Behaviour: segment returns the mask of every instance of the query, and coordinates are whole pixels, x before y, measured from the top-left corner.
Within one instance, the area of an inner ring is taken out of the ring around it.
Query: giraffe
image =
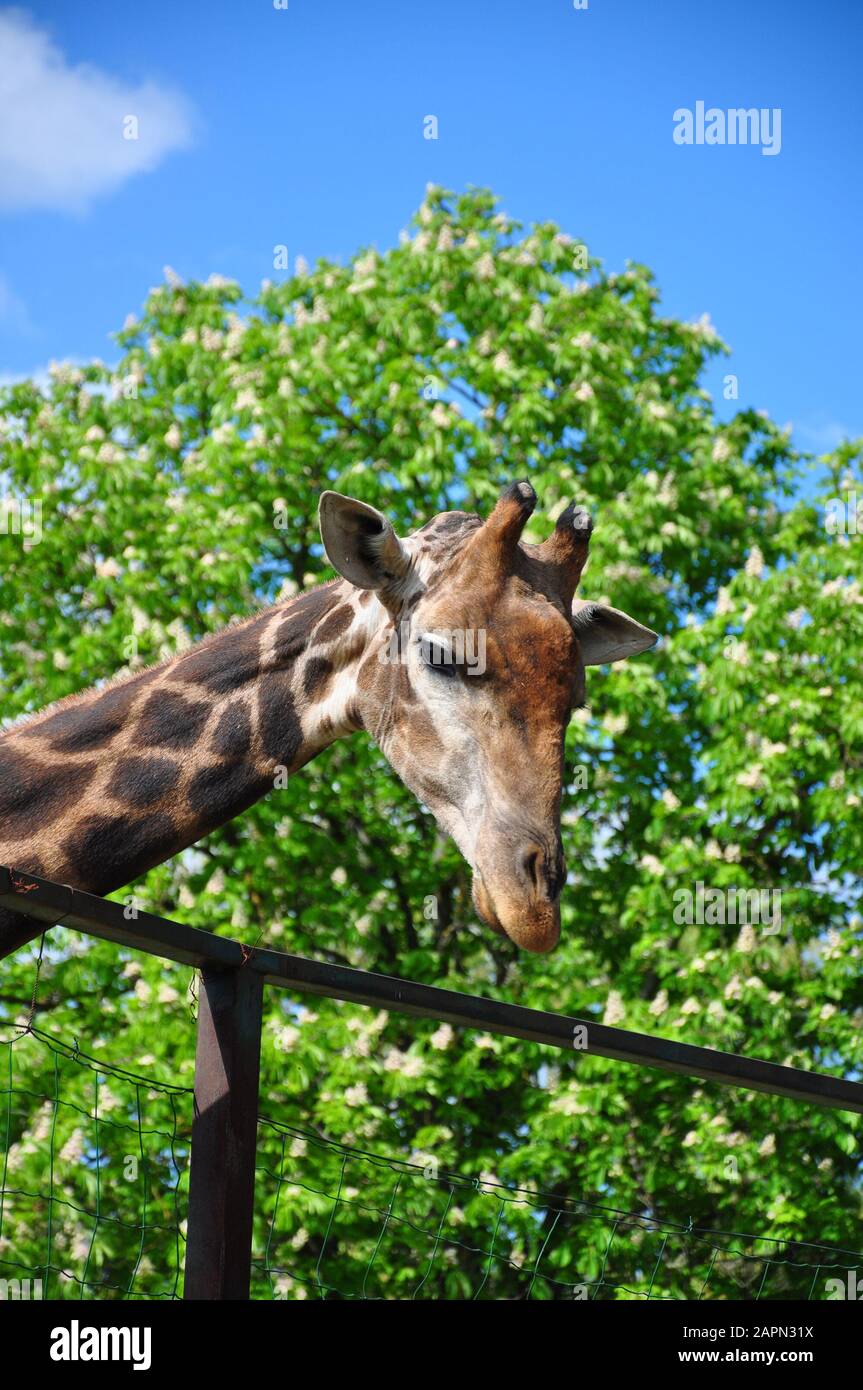
[[[402,780],[453,838],[473,871],[473,904],[484,923],[528,951],[545,952],[557,943],[560,925],[559,899],[565,876],[559,829],[565,731],[572,711],[585,700],[585,666],[616,661],[652,647],[657,635],[616,608],[573,599],[588,553],[593,521],[585,510],[570,503],[541,545],[520,541],[537,499],[531,484],[519,481],[505,489],[487,519],[459,511],[442,513],[402,540],[384,515],[369,504],[327,490],[319,501],[322,545],[339,577],[227,627],[163,663],[69,697],[10,727],[0,738],[0,862],[101,895],[116,890],[237,816],[334,741],[365,730]],[[0,956],[42,930],[27,918],[0,910]]]

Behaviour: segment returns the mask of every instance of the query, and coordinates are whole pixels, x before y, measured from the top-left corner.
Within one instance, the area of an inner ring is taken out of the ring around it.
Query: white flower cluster
[[[610,1026],[614,1026],[622,1022],[625,1017],[625,1009],[622,997],[619,991],[611,990],[608,996],[603,1017],[603,1023]]]
[[[765,566],[763,554],[759,547],[754,545],[747,558],[744,569],[745,574],[751,578],[760,578],[763,574]]]

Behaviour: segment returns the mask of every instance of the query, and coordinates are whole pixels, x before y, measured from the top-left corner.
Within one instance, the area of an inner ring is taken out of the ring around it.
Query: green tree
[[[433,187],[397,248],[303,268],[246,304],[232,281],[180,284],[172,274],[119,333],[119,364],[53,367],[49,385],[23,381],[0,396],[6,526],[0,538],[0,670],[6,719],[176,650],[255,606],[329,576],[316,533],[316,497],[328,485],[375,503],[406,531],[448,506],[486,509],[504,482],[529,475],[541,499],[527,536],[538,540],[570,496],[590,506],[598,522],[582,594],[612,601],[666,636],[649,657],[589,674],[589,705],[571,725],[563,842],[570,869],[561,946],[550,958],[522,958],[474,919],[465,864],[364,738],[337,745],[241,818],[133,887],[147,908],[250,941],[800,1066],[856,1075],[863,1059],[860,963],[862,541],[828,532],[807,480],[814,466],[764,414],[746,408],[720,422],[701,383],[708,360],[725,349],[706,319],[691,325],[665,317],[645,266],[606,275],[584,247],[546,222],[524,234],[483,191],[457,196]],[[572,1286],[602,1279],[601,1296],[671,1295],[747,1296],[759,1287],[771,1248],[790,1263],[768,1269],[762,1294],[807,1296],[801,1241],[856,1247],[860,1207],[857,1117],[489,1037],[270,991],[262,1068],[257,1293],[404,1296],[572,1297]],[[30,1034],[9,1052],[7,1172],[0,1259],[35,1267],[49,1259],[75,1279],[152,1295],[171,1293],[191,1104],[193,1039],[190,971],[55,930],[45,946],[33,1021],[44,1034],[96,1059],[106,1076]],[[681,921],[680,893],[696,886],[781,891],[781,923]],[[1,967],[3,1037],[29,1015],[38,942]],[[650,1218],[775,1239],[714,1260],[709,1238],[659,1242]],[[829,461],[827,494],[845,496],[860,484],[860,444],[843,446]],[[15,522],[32,499],[42,499],[42,541],[25,546]],[[634,1227],[579,1202],[644,1216]],[[146,1159],[131,1179],[122,1174],[130,1151]],[[110,1067],[154,1077],[148,1089]]]

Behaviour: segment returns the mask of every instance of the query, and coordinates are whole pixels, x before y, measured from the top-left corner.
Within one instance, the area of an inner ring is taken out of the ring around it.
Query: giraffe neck
[[[65,701],[0,737],[0,861],[98,893],[112,892],[222,825],[276,787],[330,743],[360,726],[355,706],[356,673],[374,622],[367,603],[343,581],[335,581],[223,631],[163,664],[106,687]]]

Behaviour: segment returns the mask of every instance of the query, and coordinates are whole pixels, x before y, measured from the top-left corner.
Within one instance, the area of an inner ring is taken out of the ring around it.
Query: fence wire
[[[387,1299],[578,1300],[825,1299],[830,1280],[863,1270],[863,1254],[802,1242],[704,1228],[660,1218],[657,1213],[624,1211],[600,1203],[439,1171],[432,1157],[416,1163],[362,1150],[294,1126],[260,1117],[256,1189],[258,1212],[267,1229],[253,1253],[253,1296],[283,1298]]]
[[[184,1218],[192,1092],[186,1088],[155,1081],[95,1058],[31,1025],[12,1038],[0,1041],[0,1275],[6,1296],[27,1295],[55,1299],[172,1299],[180,1296],[184,1255]],[[90,1073],[89,1097],[83,1104],[80,1084],[74,1087],[75,1100],[64,1095],[64,1080],[84,1070]]]
[[[825,1299],[831,1280],[863,1275],[863,1254],[834,1247],[702,1227],[647,1211],[626,1211],[566,1194],[506,1186],[493,1179],[440,1171],[432,1156],[399,1157],[372,1152],[263,1115],[259,1118],[252,1298],[262,1299],[377,1299],[578,1300]],[[0,1046],[0,1295],[72,1299],[175,1299],[181,1297],[193,1090],[151,1079],[88,1054],[30,1025]],[[89,1098],[82,1104],[81,1071],[89,1073]],[[74,1097],[63,1094],[74,1073]]]

